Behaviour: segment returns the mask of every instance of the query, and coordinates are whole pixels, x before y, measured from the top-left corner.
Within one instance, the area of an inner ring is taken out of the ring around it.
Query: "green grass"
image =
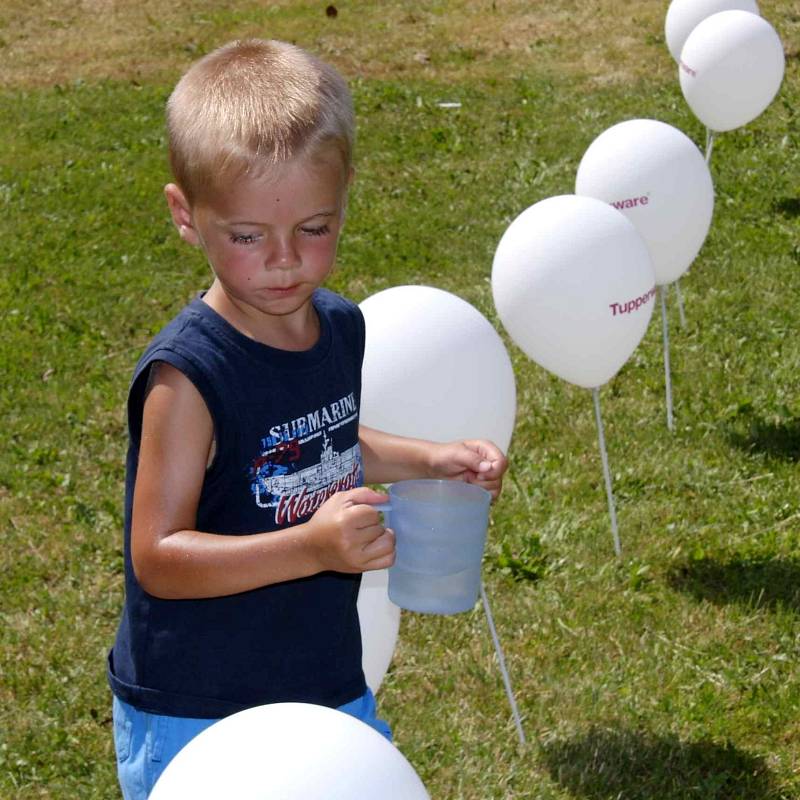
[[[639,349],[601,395],[624,554],[614,559],[590,394],[548,375],[508,342],[518,380],[518,416],[504,495],[495,507],[485,577],[530,744],[520,750],[483,615],[475,612],[442,618],[405,613],[394,661],[378,697],[398,743],[435,798],[509,798],[685,800],[775,800],[800,796],[800,335],[799,64],[793,58],[780,96],[759,121],[717,140],[712,167],[718,196],[711,235],[681,285],[688,315],[685,329],[670,304],[676,431],[666,431],[660,325],[657,315]],[[121,605],[121,519],[127,383],[138,353],[156,330],[208,281],[207,267],[173,234],[160,191],[167,178],[161,119],[168,86],[107,81],[4,91],[0,98],[0,233],[4,256],[0,279],[0,417],[0,798],[111,798],[116,792],[104,661]],[[456,83],[355,78],[353,86],[360,121],[357,174],[333,287],[358,301],[392,284],[427,283],[455,292],[478,307],[498,328],[489,282],[492,255],[503,230],[521,209],[547,196],[571,192],[579,158],[596,135],[623,118],[653,117],[677,126],[699,142],[705,133],[686,107],[676,81],[588,89],[583,81],[504,69],[491,78]],[[460,110],[438,108],[441,100],[459,100]]]

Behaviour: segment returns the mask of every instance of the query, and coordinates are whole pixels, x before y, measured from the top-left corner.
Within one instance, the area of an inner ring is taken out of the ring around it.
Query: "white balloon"
[[[367,684],[373,693],[377,693],[390,664],[394,652],[400,625],[400,608],[390,601],[388,594],[388,570],[382,569],[363,573],[357,603],[362,642],[362,662]]]
[[[469,303],[444,290],[425,286],[398,286],[379,292],[367,298],[360,305],[366,322],[366,348],[362,372],[362,402],[360,418],[364,425],[395,434],[441,442],[474,438],[489,439],[506,452],[513,430],[516,407],[515,379],[509,355],[500,336],[489,321]]]
[[[634,225],[614,207],[594,198],[565,195],[544,199],[522,212],[505,231],[495,253],[492,271],[492,288],[498,315],[512,338],[533,361],[564,379],[585,388],[596,388],[607,382],[627,361],[646,331],[654,307],[655,277],[647,247]]]
[[[620,123],[606,130],[593,141],[581,159],[576,178],[576,194],[593,197],[608,202],[623,213],[636,227],[648,246],[658,285],[668,284],[678,279],[690,266],[706,239],[711,223],[714,204],[714,187],[707,163],[696,145],[681,131],[665,123],[647,119],[637,119]]]
[[[379,733],[361,721],[334,709],[302,703],[282,703],[252,708],[225,718],[206,729],[181,750],[163,772],[150,795],[150,800],[306,800],[313,798],[332,800],[429,800],[429,796],[419,777],[400,751]]]
[[[724,132],[743,126],[757,117],[769,106],[780,88],[785,68],[785,59],[781,40],[774,28],[761,17],[745,11],[731,10],[713,14],[698,24],[687,39],[682,50],[679,68],[679,80],[686,101],[699,120],[711,131]]]
[[[446,291],[426,286],[398,286],[376,293],[360,303],[366,326],[366,344],[362,375],[360,421],[365,425],[395,434],[443,442],[471,438],[488,438],[506,452],[512,436],[516,406],[515,380],[511,361],[500,336],[487,319],[469,303]],[[376,692],[391,662],[400,623],[400,609],[389,600],[387,571],[364,573],[358,603],[363,645],[362,663],[369,687]]]
[[[727,10],[742,10],[755,14],[759,14],[759,8],[755,0],[672,0],[669,6],[665,21],[665,34],[666,42],[670,52],[675,60],[679,61],[684,43],[695,27],[708,16]]]

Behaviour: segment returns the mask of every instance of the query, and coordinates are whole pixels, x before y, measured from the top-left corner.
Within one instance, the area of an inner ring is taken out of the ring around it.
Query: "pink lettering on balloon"
[[[612,311],[612,316],[621,315],[634,312],[639,310],[646,305],[655,297],[656,290],[655,286],[644,295],[622,303],[612,303],[608,306]]]
[[[611,202],[610,204],[619,210],[623,210],[633,208],[640,206],[645,206],[649,204],[649,195],[640,196]]]
[[[696,77],[697,72],[686,64],[681,60],[679,63],[681,69],[686,73],[692,77]]]

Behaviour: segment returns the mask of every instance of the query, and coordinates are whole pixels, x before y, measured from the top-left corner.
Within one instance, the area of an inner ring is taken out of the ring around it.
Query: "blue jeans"
[[[153,714],[139,710],[114,696],[113,701],[113,724],[118,776],[124,800],[146,800],[160,775],[175,755],[198,734],[215,723],[218,719],[201,719],[177,717]],[[365,722],[391,741],[393,736],[387,722],[377,718],[375,698],[368,688],[364,695],[338,709]]]

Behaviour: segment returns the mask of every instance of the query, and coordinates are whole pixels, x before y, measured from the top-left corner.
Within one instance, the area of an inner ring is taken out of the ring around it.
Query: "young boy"
[[[358,416],[365,331],[359,307],[320,287],[332,270],[352,173],[353,111],[348,89],[336,71],[298,48],[281,42],[253,40],[228,44],[197,62],[177,84],[167,106],[170,156],[175,182],[164,187],[167,203],[181,239],[205,252],[214,276],[210,289],[195,299],[153,340],[136,367],[128,400],[130,442],[126,480],[125,607],[107,668],[114,699],[114,730],[120,780],[126,800],[145,798],[172,757],[195,735],[220,718],[252,706],[291,701],[321,704],[351,713],[390,737],[364,680],[356,603],[361,572],[389,567],[394,560],[394,538],[373,506],[387,498],[362,485],[419,477],[453,478],[479,483],[497,496],[507,462],[496,446],[482,440],[442,444],[397,437],[359,426]]]

